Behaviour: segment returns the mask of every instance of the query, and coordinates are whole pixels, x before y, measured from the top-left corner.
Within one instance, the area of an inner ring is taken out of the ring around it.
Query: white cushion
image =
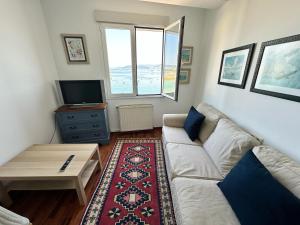
[[[212,106],[205,103],[200,103],[197,107],[196,109],[204,115],[205,115],[205,119],[202,124],[200,129],[199,136],[200,141],[203,143],[205,142],[214,130],[217,125],[218,121],[222,118],[226,118],[225,114],[224,114],[216,109]]]
[[[295,195],[300,199],[300,163],[295,162],[287,156],[269,146],[258,146],[253,149],[253,152],[260,161],[270,172],[274,178],[275,178]]]
[[[165,153],[167,154],[166,158],[168,159],[168,163],[169,169],[168,173],[171,180],[176,177],[184,177],[199,178],[220,180],[223,179],[213,162],[208,155],[201,146],[179,144],[169,143],[167,145]]]
[[[198,140],[192,141],[188,136],[186,132],[183,128],[171,127],[167,126],[163,126],[162,133],[163,131],[163,136],[164,146],[168,143],[178,143],[192,145],[196,145],[200,146],[201,144],[202,143]]]
[[[216,184],[218,181],[197,179],[179,178],[175,178],[172,182],[178,203],[178,209],[181,219],[183,225],[238,225],[240,224],[238,220],[226,199]]]
[[[221,119],[218,123],[217,127],[208,139],[203,146],[214,162],[223,176],[225,176],[247,151],[252,149],[255,146],[260,145],[260,143],[255,137],[248,133],[243,130],[234,123],[228,119]]]

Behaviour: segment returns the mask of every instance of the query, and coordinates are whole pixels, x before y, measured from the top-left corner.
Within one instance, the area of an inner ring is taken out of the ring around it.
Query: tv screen
[[[71,80],[67,81],[59,81],[59,84],[63,99],[64,103],[64,104],[68,104],[72,105],[77,104],[86,104],[99,103],[103,102],[103,98],[102,94],[104,90],[101,90],[101,81],[99,80]]]

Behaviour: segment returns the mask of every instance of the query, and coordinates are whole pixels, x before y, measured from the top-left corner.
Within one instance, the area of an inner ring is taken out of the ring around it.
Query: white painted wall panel
[[[58,78],[52,53],[50,47],[50,43],[40,2],[39,0],[1,0],[0,15],[0,47],[1,51],[0,58],[0,96],[1,100],[0,115],[0,164],[4,163],[29,146],[36,143],[48,143],[52,135],[54,128],[53,112],[57,106],[53,88],[53,80]]]
[[[108,109],[111,131],[117,131],[120,129],[119,124],[118,114],[116,106],[127,104],[152,104],[154,107],[154,127],[162,126],[162,115],[165,113],[186,113],[194,102],[193,97],[198,86],[196,81],[199,74],[201,49],[200,49],[203,25],[204,23],[204,10],[197,8],[175,6],[128,0],[91,0],[87,1],[79,0],[41,0],[42,3],[48,27],[57,68],[60,79],[106,79],[103,55],[103,48],[105,47],[101,42],[99,27],[94,17],[95,10],[119,11],[123,12],[144,14],[157,15],[169,17],[170,22],[178,20],[182,16],[186,16],[185,32],[184,37],[184,45],[194,46],[193,64],[189,66],[192,70],[190,84],[186,84],[180,85],[179,97],[179,101],[175,102],[163,97],[155,97],[151,98],[147,97],[114,99],[108,99]],[[67,65],[60,36],[61,33],[81,33],[86,35],[88,51],[90,58],[90,64],[80,65]]]
[[[203,59],[202,63],[201,76],[197,84],[199,88],[196,96],[195,105],[201,101],[205,101],[213,105],[217,108],[223,111],[241,125],[264,138],[266,144],[269,144],[275,147],[300,161],[300,141],[299,137],[300,117],[300,103],[281,99],[273,97],[250,92],[250,87],[254,72],[261,43],[267,41],[300,33],[300,22],[299,18],[300,0],[294,0],[276,1],[272,0],[230,0],[218,9],[207,13],[204,34]],[[217,84],[222,53],[223,50],[248,44],[258,42],[247,82],[246,90],[220,85]]]

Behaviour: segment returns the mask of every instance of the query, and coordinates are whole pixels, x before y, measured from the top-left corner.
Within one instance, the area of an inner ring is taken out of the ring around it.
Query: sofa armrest
[[[187,117],[187,114],[164,114],[163,117],[163,124],[164,126],[177,127],[182,128],[184,125],[184,123]]]
[[[8,210],[0,206],[0,224],[12,224],[25,225],[29,225],[31,224],[28,219],[15,213]]]

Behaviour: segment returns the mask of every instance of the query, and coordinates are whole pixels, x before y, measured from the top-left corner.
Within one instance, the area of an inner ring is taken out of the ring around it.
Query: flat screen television
[[[105,97],[104,84],[103,80],[59,80],[58,83],[61,94],[64,104],[69,105],[77,105],[96,104],[105,102]]]

